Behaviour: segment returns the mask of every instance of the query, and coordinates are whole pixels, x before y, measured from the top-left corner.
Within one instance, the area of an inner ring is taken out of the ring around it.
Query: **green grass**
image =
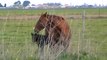
[[[78,39],[79,37],[78,38],[79,34],[78,32],[80,28],[80,36],[81,34],[80,39],[82,41],[79,41],[83,43],[79,44],[82,46],[79,46],[85,49],[81,49],[79,50],[84,50],[88,52],[88,53],[93,55],[93,53],[95,57],[96,55],[97,59],[98,60],[98,59],[101,60],[106,60],[107,58],[106,59],[107,53],[106,55],[107,51],[107,47],[106,49],[107,43],[107,36],[106,38],[107,34],[107,30],[106,32],[107,28],[106,29],[107,25],[107,20],[105,19],[87,19],[85,25],[85,34],[84,32],[85,36],[83,41],[82,38],[82,34],[83,34],[81,30],[83,29],[81,29],[82,27],[81,23],[82,25],[82,20],[81,22],[79,21],[73,21],[73,25],[74,24],[72,28],[73,29],[73,33],[75,34],[73,38],[74,39],[73,41],[72,44],[74,42],[75,43],[76,42],[76,45],[74,44],[73,45],[75,49],[75,45],[77,48],[78,41],[75,41],[74,40],[80,40]]]
[[[0,12],[0,16],[7,16],[8,13],[10,17],[11,16],[23,15],[21,16],[26,15],[40,15],[42,13],[46,12],[46,11],[50,13],[61,15],[81,15],[84,10],[86,11],[86,14],[91,15],[98,15],[99,13],[99,8],[73,8],[69,9],[38,9],[32,10],[34,9],[27,10],[17,9],[19,10],[15,9],[11,10],[13,9],[2,10],[1,8]],[[100,8],[100,13],[103,14],[107,14],[107,11],[106,13],[107,9],[107,8]],[[30,12],[30,13],[29,14],[29,12]],[[67,13],[64,13],[65,12]]]
[[[82,31],[82,24],[83,24],[81,19],[74,19],[68,20],[68,22],[71,28],[72,34],[72,38],[70,48],[69,47],[70,53],[66,53],[63,55],[59,56],[57,60],[89,60],[107,60],[107,42],[107,19],[105,18],[101,18],[97,19],[87,18],[85,22],[85,29],[84,33]],[[18,20],[12,20],[6,19],[8,20],[2,19],[0,19],[0,60],[39,60],[38,58],[38,54],[34,52],[37,51],[37,47],[36,45],[32,43],[31,39],[31,35],[30,34],[33,30],[33,28],[37,21],[37,19],[33,19],[29,20],[30,19]],[[7,16],[7,13],[8,11],[9,13],[9,15],[8,16],[21,15],[21,16],[26,15],[36,15],[41,14],[39,13],[46,11],[44,10],[0,10],[0,16]],[[66,9],[62,10],[58,9],[60,10],[47,10],[55,14],[65,15],[64,14],[68,15],[73,14],[77,14],[81,13],[83,9]],[[93,13],[89,13],[90,14],[94,14],[94,13],[98,14],[97,11],[93,9],[86,9],[87,13],[89,12],[88,11]],[[106,9],[102,9],[102,14],[106,14]],[[83,38],[83,34],[84,34],[84,40]],[[96,11],[96,12],[92,12],[94,11]],[[64,12],[65,10],[65,14]]]

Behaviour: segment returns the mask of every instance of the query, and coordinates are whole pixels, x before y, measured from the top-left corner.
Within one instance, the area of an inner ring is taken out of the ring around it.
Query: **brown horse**
[[[46,40],[46,42],[47,40],[49,45],[50,43],[50,47],[57,45],[55,44],[59,45],[63,45],[65,48],[66,49],[69,45],[71,35],[70,28],[68,24],[64,18],[60,16],[52,15],[47,14],[47,12],[43,14],[42,14],[39,19],[37,23],[34,28],[34,30],[35,34],[39,33],[42,29],[45,29],[45,37],[47,37]]]

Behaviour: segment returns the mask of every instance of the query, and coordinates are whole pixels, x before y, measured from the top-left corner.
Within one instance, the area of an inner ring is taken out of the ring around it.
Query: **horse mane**
[[[54,18],[55,19],[56,18],[58,20],[66,20],[61,16],[55,15],[51,15],[46,12],[40,16],[43,16],[49,18]]]
[[[49,15],[48,13],[47,18],[52,19],[53,18],[55,20],[65,20],[62,16],[54,15]]]

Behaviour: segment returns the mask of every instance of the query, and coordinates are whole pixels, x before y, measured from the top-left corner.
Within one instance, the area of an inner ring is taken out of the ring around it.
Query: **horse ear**
[[[46,14],[47,14],[47,12],[43,13]]]
[[[45,11],[44,16],[47,16],[47,12],[46,13]]]

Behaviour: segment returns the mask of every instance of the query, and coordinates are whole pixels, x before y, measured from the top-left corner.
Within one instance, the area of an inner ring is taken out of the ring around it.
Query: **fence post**
[[[85,34],[85,16],[86,18],[85,13],[85,9],[82,14],[82,39],[81,44],[82,48],[81,46],[83,52],[85,48],[85,44],[86,42],[84,38]]]

